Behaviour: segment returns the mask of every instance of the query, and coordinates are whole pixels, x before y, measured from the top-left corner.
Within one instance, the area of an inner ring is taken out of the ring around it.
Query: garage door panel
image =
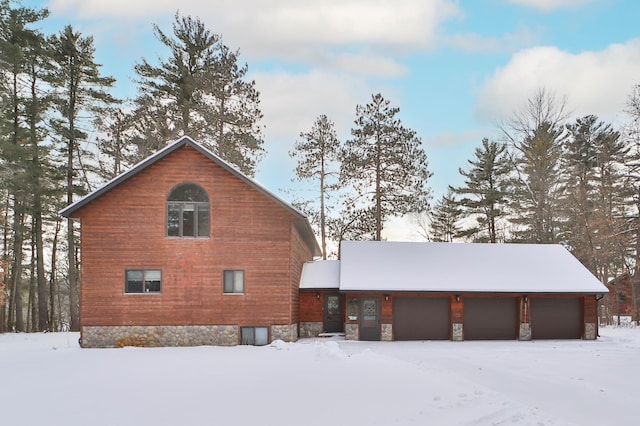
[[[449,328],[450,302],[448,297],[435,297],[431,298],[421,297],[395,297],[393,303],[393,327],[395,340],[449,340]]]
[[[551,298],[531,297],[531,330],[533,339],[580,339],[582,336],[582,298]]]
[[[513,297],[468,297],[464,299],[464,325],[463,327],[465,340],[511,340],[517,338],[518,328],[518,311],[517,298]]]

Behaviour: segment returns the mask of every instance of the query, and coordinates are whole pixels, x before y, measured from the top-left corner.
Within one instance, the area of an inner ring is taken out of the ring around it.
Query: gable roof
[[[313,256],[320,256],[321,252],[314,233],[305,214],[280,198],[253,179],[249,177],[221,158],[187,136],[184,136],[153,154],[103,185],[60,211],[59,214],[68,218],[88,204],[125,182],[129,179],[181,148],[187,146],[194,149],[236,177],[279,205],[299,219],[296,227],[302,235],[306,243],[311,249]]]
[[[462,243],[344,241],[341,245],[340,291],[392,291],[490,293],[560,293],[593,294],[607,293],[608,289],[563,246],[554,244],[484,244]]]

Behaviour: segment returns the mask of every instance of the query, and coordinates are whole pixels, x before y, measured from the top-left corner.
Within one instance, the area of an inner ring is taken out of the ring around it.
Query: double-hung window
[[[174,188],[169,195],[167,199],[167,236],[172,237],[178,237],[205,238],[209,237],[210,219],[209,197],[204,189],[197,185],[192,183],[183,183]]]

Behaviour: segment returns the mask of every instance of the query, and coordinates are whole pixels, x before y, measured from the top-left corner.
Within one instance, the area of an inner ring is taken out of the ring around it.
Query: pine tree
[[[161,121],[150,119],[152,123],[161,123],[165,119],[169,120],[169,128],[178,134],[187,135],[206,145],[222,158],[234,165],[246,174],[254,175],[256,164],[263,152],[260,120],[262,116],[259,106],[259,94],[255,87],[255,82],[246,80],[248,65],[238,66],[239,52],[231,50],[223,44],[219,35],[208,30],[201,20],[176,14],[173,26],[173,37],[164,33],[156,24],[154,31],[159,41],[171,50],[171,55],[168,60],[162,60],[156,67],[144,59],[134,67],[140,87],[140,100],[136,101],[140,108],[135,115],[141,120],[148,120],[149,115],[157,116]],[[146,126],[142,125],[138,137],[147,139]]]
[[[512,184],[513,190],[511,200],[511,207],[515,213],[510,221],[520,227],[515,234],[516,240],[533,243],[558,243],[561,224],[560,202],[562,189],[560,178],[560,167],[562,130],[547,123],[543,123],[531,136],[527,137],[518,146],[518,150],[514,164],[517,175]]]
[[[431,174],[428,170],[427,157],[421,146],[421,142],[414,131],[404,127],[396,116],[400,110],[392,106],[380,93],[372,96],[371,102],[365,106],[357,105],[355,127],[351,131],[353,138],[347,141],[342,155],[341,180],[345,183],[351,183],[358,197],[351,204],[351,211],[353,215],[349,220],[353,222],[367,223],[364,219],[371,219],[368,232],[374,240],[381,240],[384,221],[391,216],[427,210],[430,192],[426,185]]]
[[[66,26],[59,34],[51,38],[56,68],[51,75],[52,83],[58,91],[56,99],[56,105],[59,116],[52,121],[52,128],[62,144],[61,151],[65,154],[66,172],[66,204],[72,204],[75,196],[84,193],[89,183],[86,166],[86,154],[82,154],[81,142],[86,140],[88,136],[82,126],[84,113],[91,121],[102,115],[108,106],[116,101],[106,90],[114,84],[114,78],[100,76],[100,65],[94,62],[93,37],[83,37],[70,26]],[[79,303],[78,261],[77,257],[75,227],[73,219],[69,218],[67,224],[68,274],[69,285],[70,321],[71,330],[79,330]],[[78,181],[78,172],[81,172],[82,181]]]
[[[444,194],[436,203],[431,214],[431,239],[436,242],[452,242],[461,236],[461,228],[459,223],[463,216],[462,210],[458,201],[455,197],[455,193],[453,189],[449,188],[447,194]]]
[[[57,210],[52,200],[60,195],[55,183],[58,177],[56,167],[51,160],[51,146],[46,140],[47,132],[46,123],[48,110],[51,106],[51,97],[40,89],[51,70],[51,52],[43,35],[39,34],[29,47],[29,52],[26,75],[29,80],[29,97],[25,101],[25,121],[29,129],[30,161],[28,166],[30,201],[30,205],[27,211],[31,214],[32,224],[32,245],[34,256],[32,256],[32,270],[35,274],[33,281],[37,289],[37,307],[31,307],[34,314],[33,329],[37,331],[52,330],[50,320],[51,316],[49,299],[50,295],[50,289],[46,280],[44,236],[46,229],[45,221],[49,215],[57,215]]]
[[[295,170],[297,179],[301,181],[310,180],[317,184],[316,192],[319,205],[317,208],[318,214],[313,216],[317,217],[316,223],[320,231],[323,259],[327,259],[327,234],[328,228],[327,219],[329,207],[328,202],[331,196],[331,192],[336,188],[336,180],[339,175],[339,155],[341,144],[337,137],[333,122],[326,115],[322,115],[317,118],[309,132],[301,132],[299,137],[303,139],[295,142],[294,150],[289,153],[291,157],[297,158],[298,162]]]
[[[629,115],[631,119],[634,124],[634,129],[633,133],[637,135],[640,129],[640,84],[636,84],[633,88],[627,102],[626,111]]]
[[[135,163],[139,162],[143,158],[137,159],[134,150],[134,145],[131,140],[131,116],[125,112],[123,107],[115,107],[106,109],[104,116],[99,118],[96,122],[97,127],[105,137],[98,137],[98,148],[101,155],[99,162],[99,173],[102,178],[107,181],[122,173]]]
[[[30,164],[30,156],[29,143],[34,143],[28,121],[25,117],[29,115],[25,108],[29,101],[25,99],[22,78],[28,74],[36,46],[40,43],[40,35],[29,26],[47,17],[48,13],[46,9],[37,10],[23,7],[12,8],[9,1],[4,0],[0,1],[0,96],[2,100],[0,127],[0,163],[3,173],[2,185],[6,195],[5,228],[3,242],[3,265],[10,265],[9,270],[5,275],[5,284],[9,292],[8,316],[4,322],[4,308],[0,317],[0,330],[6,326],[17,331],[25,331],[22,294],[22,286],[24,257],[23,244],[27,235],[27,222],[31,197],[33,164]],[[10,216],[12,221],[11,229],[6,228]]]
[[[620,241],[616,236],[620,230],[619,217],[624,210],[622,184],[622,165],[626,163],[628,149],[620,139],[620,134],[604,123],[598,122],[597,117],[590,115],[578,119],[573,123],[566,126],[568,132],[563,144],[563,157],[562,161],[564,192],[563,207],[566,212],[565,241],[575,256],[598,277],[606,282],[610,269],[621,269],[624,256]]]
[[[476,241],[494,243],[498,242],[496,222],[503,214],[502,206],[504,205],[507,194],[507,182],[512,169],[512,165],[506,153],[506,145],[492,142],[486,138],[482,140],[482,146],[475,150],[474,159],[468,161],[470,167],[468,171],[459,168],[459,173],[465,177],[465,185],[454,190],[456,194],[463,196],[458,203],[462,206],[465,216],[475,218],[477,225],[464,230],[463,235],[471,237]]]
[[[567,117],[565,100],[558,102],[553,94],[541,89],[528,101],[522,110],[516,111],[509,122],[501,126],[502,132],[513,150],[513,160],[515,175],[512,185],[510,204],[513,215],[510,220],[516,227],[514,234],[515,240],[533,243],[559,243],[561,215],[559,203],[561,196],[560,170],[561,146],[564,121]]]

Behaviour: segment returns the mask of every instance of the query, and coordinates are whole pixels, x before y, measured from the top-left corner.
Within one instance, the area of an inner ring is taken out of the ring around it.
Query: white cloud
[[[286,72],[264,73],[252,73],[250,79],[255,79],[257,87],[261,94],[261,106],[267,126],[265,130],[265,142],[266,156],[259,165],[257,177],[266,187],[279,191],[288,188],[284,187],[292,176],[296,161],[289,158],[288,154],[292,149],[301,132],[310,130],[315,120],[319,115],[324,114],[333,121],[339,138],[344,139],[349,137],[355,114],[356,105],[370,101],[371,89],[361,79],[327,71],[313,71],[305,73],[295,74]]]
[[[615,122],[622,114],[628,96],[634,84],[638,84],[640,77],[640,39],[633,39],[624,44],[614,44],[601,51],[590,51],[574,54],[562,51],[555,47],[537,47],[524,50],[514,55],[506,66],[497,70],[480,90],[476,107],[476,112],[479,117],[486,120],[499,120],[507,118],[541,88],[547,89],[559,97],[567,97],[569,110],[577,117],[593,113],[603,120]]]
[[[407,69],[388,57],[372,54],[351,54],[345,53],[336,56],[327,60],[329,67],[349,74],[356,75],[382,77],[401,77],[408,73]]]
[[[543,11],[547,12],[559,9],[566,8],[570,8],[582,6],[590,2],[592,0],[506,0],[508,3],[520,5],[534,8]]]
[[[312,2],[293,0],[221,0],[213,1],[191,0],[135,0],[51,0],[48,6],[54,15],[68,15],[82,19],[109,19],[121,21],[150,20],[173,15],[179,8],[181,14],[200,17],[210,29],[222,34],[224,39],[232,46],[241,46],[243,52],[253,55],[292,57],[308,55],[310,50],[337,46],[371,44],[384,48],[402,49],[421,48],[431,45],[439,22],[461,13],[455,1],[447,0],[381,0],[374,2],[367,0],[327,0]]]
[[[295,139],[301,131],[308,131],[315,120],[319,115],[324,114],[334,121],[338,132],[346,132],[350,127],[355,116],[355,108],[357,104],[369,101],[370,89],[358,79],[344,75],[323,71],[312,71],[307,73],[293,74],[285,72],[267,73],[254,73],[249,77],[255,80],[262,99],[261,105],[265,118],[265,122],[269,123],[266,132],[269,139]]]
[[[506,33],[498,37],[485,36],[477,33],[466,33],[456,34],[447,38],[444,42],[452,47],[466,52],[477,53],[492,53],[513,52],[525,46],[530,45],[539,37],[539,31],[535,31],[528,28],[523,28],[514,32]]]
[[[424,146],[431,148],[448,148],[470,143],[479,144],[482,139],[490,136],[491,129],[480,128],[478,129],[473,129],[465,131],[449,131],[438,134],[424,140]]]

